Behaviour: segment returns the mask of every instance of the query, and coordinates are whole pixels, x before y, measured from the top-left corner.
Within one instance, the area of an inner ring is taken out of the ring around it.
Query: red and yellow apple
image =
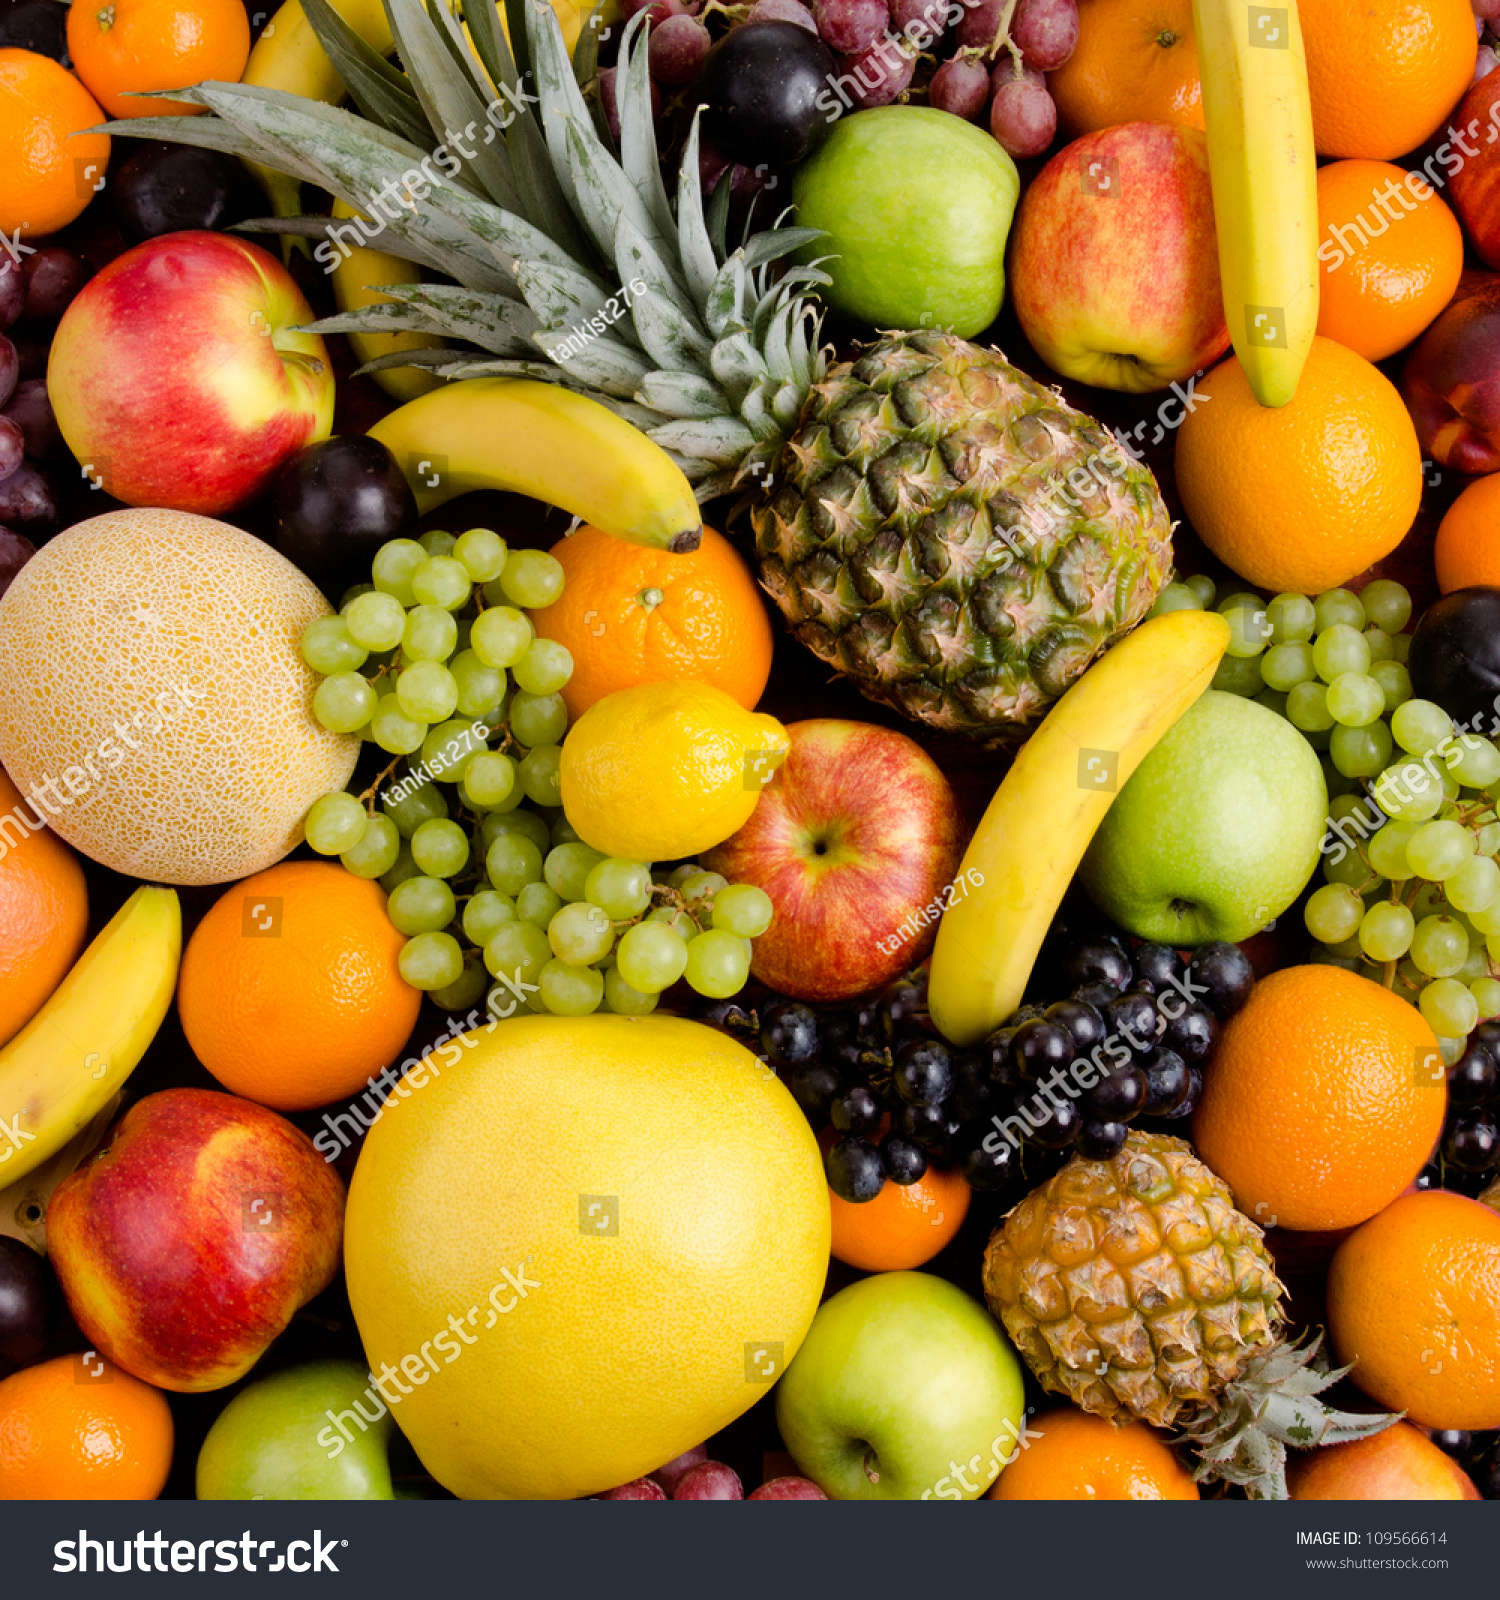
[[[64,440],[92,482],[123,502],[216,515],[256,495],[286,458],[332,432],[334,373],[322,338],[296,330],[314,316],[290,274],[265,250],[225,234],[186,231],[149,240],[117,257],[82,290],[64,314],[52,343],[47,374],[48,392]]]
[[[931,946],[941,910],[953,887],[965,836],[954,792],[935,763],[910,737],[878,726],[836,719],[814,719],[788,725],[789,754],[744,827],[707,855],[706,864],[732,881],[756,884],[775,906],[771,927],[754,944],[752,975],[781,993],[804,1000],[836,1001],[881,987],[925,957]]]
[[[1133,121],[1087,134],[1054,155],[1026,190],[1011,237],[1009,276],[1012,299],[1024,332],[1044,361],[1062,376],[1130,393],[1160,389],[1210,366],[1230,345],[1221,292],[1205,135],[1193,128]]]
[[[1288,1469],[1289,1495],[1292,1500],[1478,1500],[1482,1497],[1461,1467],[1411,1424],[1402,1421],[1373,1436],[1320,1449],[1295,1453]]]
[[[1450,172],[1450,194],[1454,206],[1480,257],[1491,267],[1500,268],[1500,73],[1491,72],[1472,85],[1448,122],[1458,136],[1445,135],[1449,141],[1444,165]]]
[[[200,1392],[222,1388],[244,1376],[299,1308],[330,1284],[340,1265],[345,1194],[339,1178],[300,1130],[269,1109],[224,1093],[182,1087],[144,1097],[118,1124],[109,1143],[56,1189],[47,1218],[49,1254],[77,1325],[98,1351],[135,1376],[169,1391]]]
[[[1481,286],[1461,293],[1432,324],[1409,355],[1400,385],[1424,453],[1442,466],[1475,476],[1500,470],[1500,276],[1492,275]],[[1496,204],[1500,206],[1500,172],[1497,168]]]

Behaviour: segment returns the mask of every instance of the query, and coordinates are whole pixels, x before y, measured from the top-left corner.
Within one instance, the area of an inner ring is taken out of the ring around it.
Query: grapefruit
[[[271,547],[233,526],[191,513],[130,508],[89,519],[58,534],[25,565],[0,600],[0,759],[21,791],[46,808],[53,830],[90,858],[134,878],[187,886],[240,879],[275,864],[302,840],[302,819],[314,798],[345,786],[354,768],[360,740],[322,730],[309,710],[319,678],[301,661],[301,631],[330,608],[314,584]]]
[[[366,1138],[351,1185],[346,1220],[346,1271],[350,1301],[373,1373],[405,1375],[384,1384],[397,1424],[435,1478],[461,1499],[578,1498],[642,1477],[714,1434],[764,1396],[798,1349],[816,1311],[829,1259],[827,1188],[815,1138],[789,1093],[747,1049],[725,1035],[684,1018],[595,1015],[577,1019],[523,1015],[464,1036],[408,1076]]]

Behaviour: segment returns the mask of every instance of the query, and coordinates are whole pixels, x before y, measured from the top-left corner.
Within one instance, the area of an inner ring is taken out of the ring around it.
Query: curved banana
[[[46,1254],[46,1212],[53,1193],[59,1184],[85,1161],[101,1143],[123,1100],[123,1091],[117,1091],[80,1132],[50,1158],[17,1182],[0,1190],[0,1234],[16,1238],[41,1253]]]
[[[1148,620],[1108,652],[1068,689],[1020,751],[983,816],[963,859],[959,875],[980,886],[942,913],[930,969],[929,1002],[932,1019],[945,1037],[962,1048],[979,1043],[1019,1006],[1042,942],[1088,845],[1116,794],[1149,751],[1208,686],[1230,638],[1229,624],[1219,614],[1184,610]],[[1092,781],[1095,774],[1112,779],[1106,787]]]
[[[9,1187],[36,1170],[94,1119],[119,1090],[148,1048],[172,1002],[181,951],[181,918],[178,897],[172,889],[144,885],[136,890],[80,957],[40,1012],[0,1052],[0,1182]]]
[[[1275,7],[1244,4],[1244,0],[1193,0],[1224,310],[1234,349],[1258,400],[1265,406],[1285,406],[1293,397],[1315,333],[1319,306],[1316,163],[1307,71],[1296,0]]]
[[[599,403],[547,382],[497,376],[450,383],[391,412],[368,432],[393,451],[412,485],[421,514],[462,493],[480,489],[507,490],[549,502],[630,543],[682,553],[699,547],[702,521],[692,487],[678,466],[653,440]]]
[[[335,300],[340,312],[360,309],[374,303],[388,303],[391,298],[378,292],[378,285],[420,282],[420,271],[413,263],[365,245],[353,246],[344,241],[330,273]],[[431,335],[410,332],[376,333],[349,332],[345,336],[361,365],[388,353],[437,346],[442,341]],[[379,369],[368,376],[397,401],[409,401],[442,385],[443,380],[429,372],[413,367]],[[359,215],[342,200],[334,198],[331,216],[343,220]]]

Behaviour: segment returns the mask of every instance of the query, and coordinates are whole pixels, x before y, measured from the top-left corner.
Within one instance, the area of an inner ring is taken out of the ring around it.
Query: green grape
[[[1394,649],[1390,635],[1378,627],[1370,626],[1365,629],[1363,635],[1369,648],[1372,665],[1380,661],[1393,661]]]
[[[1246,659],[1227,654],[1221,660],[1210,685],[1214,689],[1250,698],[1263,687],[1259,657]]]
[[[1163,589],[1147,614],[1147,619],[1181,610],[1204,610],[1202,598],[1186,583],[1172,582]]]
[[[1414,874],[1431,882],[1442,882],[1458,871],[1475,852],[1475,840],[1473,834],[1456,821],[1431,821],[1418,828],[1406,845],[1406,856]]]
[[[299,643],[302,659],[313,670],[326,676],[343,671],[355,671],[364,665],[369,653],[367,648],[357,643],[349,632],[346,619],[341,616],[325,616],[317,619],[304,630]]]
[[[603,910],[612,921],[627,921],[643,913],[650,905],[651,875],[649,865],[619,858],[607,858],[592,867],[585,882],[585,899]]]
[[[665,881],[671,888],[680,890],[682,884],[703,870],[697,862],[688,861],[673,869]]]
[[[1393,660],[1404,666],[1408,661],[1412,635],[1405,633],[1392,634]]]
[[[1304,733],[1327,732],[1334,727],[1334,719],[1328,712],[1326,688],[1321,682],[1304,682],[1291,689],[1288,695],[1287,716],[1292,725]]]
[[[546,882],[566,901],[582,901],[585,897],[588,877],[594,867],[606,859],[602,853],[581,842],[573,841],[554,846],[546,856],[543,874]]]
[[[1422,918],[1416,925],[1411,947],[1411,956],[1418,969],[1429,978],[1450,978],[1461,969],[1468,955],[1469,947],[1468,935],[1460,923],[1449,915],[1433,914]]]
[[[620,975],[616,966],[610,966],[603,971],[604,1008],[613,1013],[631,1016],[645,1015],[654,1011],[658,1003],[658,996],[654,993],[645,993],[632,987]]]
[[[560,743],[567,729],[568,715],[563,697],[557,693],[539,695],[519,689],[512,699],[509,709],[509,727],[515,739],[529,748]]]
[[[474,756],[465,769],[461,786],[464,797],[474,809],[484,810],[501,803],[510,796],[516,784],[516,765],[509,756],[501,752],[485,751]]]
[[[646,916],[645,921],[664,925],[668,930],[674,933],[684,941],[691,939],[701,930],[698,922],[684,910],[668,905],[654,907]]]
[[[538,881],[542,877],[543,859],[541,851],[532,840],[517,833],[506,833],[498,836],[487,850],[485,864],[487,876],[494,887],[514,898],[526,884]]]
[[[1357,940],[1356,945],[1356,953],[1353,957],[1342,954],[1336,948],[1314,943],[1309,956],[1310,964],[1330,965],[1346,971],[1355,972],[1360,965],[1368,965],[1359,959],[1357,951]]]
[[[700,899],[709,900],[727,885],[727,880],[718,873],[704,871],[700,868],[686,875],[680,883],[676,885],[684,900],[691,901]]]
[[[1469,983],[1468,987],[1476,1002],[1480,1020],[1491,1020],[1500,1014],[1500,982],[1486,976],[1477,979]]]
[[[423,660],[445,662],[455,649],[457,638],[457,626],[449,612],[438,607],[424,604],[416,607],[407,613],[401,647],[404,661]]]
[[[1483,939],[1476,940],[1471,935],[1469,953],[1463,965],[1455,976],[1467,986],[1489,976],[1489,962],[1483,946]]]
[[[408,755],[420,748],[429,726],[424,720],[406,715],[395,693],[379,696],[371,722],[371,730],[376,743],[390,754]]]
[[[1471,925],[1487,941],[1490,935],[1500,933],[1500,898],[1494,903],[1482,910],[1473,911],[1466,914]]]
[[[1316,675],[1313,663],[1312,647],[1304,642],[1296,641],[1273,645],[1260,660],[1262,678],[1268,687],[1281,692],[1289,692],[1300,684],[1312,681]]]
[[[549,695],[557,693],[571,678],[573,671],[572,656],[565,646],[552,640],[537,638],[513,669],[512,676],[520,689],[535,695]]]
[[[1214,605],[1217,591],[1217,587],[1213,579],[1205,575],[1199,574],[1187,578],[1183,582],[1197,595],[1205,609]]]
[[[393,791],[388,789],[382,797],[382,808],[395,824],[401,836],[408,840],[422,824],[429,820],[448,817],[448,802],[439,787],[425,778],[414,787],[400,788],[398,798],[389,798]]]
[[[356,732],[372,719],[378,704],[376,691],[365,678],[355,671],[341,671],[323,679],[313,696],[312,707],[314,715],[322,726],[332,732],[346,734]]]
[[[458,689],[456,709],[463,716],[479,718],[500,706],[506,693],[507,681],[505,671],[487,665],[469,648],[453,656],[447,665]]]
[[[1252,610],[1264,608],[1265,603],[1258,594],[1252,591],[1235,591],[1225,595],[1217,601],[1215,609],[1218,614],[1226,616],[1230,611],[1243,606],[1249,606]]]
[[[345,613],[349,604],[363,594],[376,592],[374,584],[369,583],[354,584],[344,591],[340,599],[338,608],[341,615]]]
[[[1411,911],[1403,905],[1388,901],[1382,901],[1370,906],[1357,932],[1361,950],[1372,961],[1383,962],[1399,960],[1411,946],[1414,932],[1414,921]]]
[[[561,906],[546,931],[552,951],[559,960],[575,965],[588,965],[601,959],[615,943],[609,916],[599,907],[580,900]]]
[[[1370,786],[1376,802],[1387,816],[1409,821],[1423,821],[1435,816],[1444,801],[1442,786],[1420,762],[1408,762],[1401,765],[1392,765],[1383,770]]]
[[[1310,642],[1316,631],[1315,609],[1312,601],[1304,595],[1285,592],[1275,595],[1267,605],[1266,610],[1274,645]]]
[[[364,830],[355,844],[341,852],[341,864],[354,876],[365,879],[379,878],[392,869],[400,854],[402,842],[395,823],[386,815],[376,815],[367,818]]]
[[[1317,597],[1314,603],[1316,631],[1321,633],[1337,626],[1344,626],[1358,632],[1366,626],[1367,618],[1361,599],[1351,591],[1341,588],[1326,591]]]
[[[1406,846],[1421,824],[1401,821],[1388,821],[1370,836],[1366,850],[1372,869],[1388,880],[1405,880],[1414,875],[1406,853]]]
[[[382,889],[389,895],[400,884],[420,875],[406,842],[402,841],[396,860],[390,869],[383,873],[378,880]]]
[[[440,723],[452,716],[457,704],[457,687],[446,667],[434,661],[418,661],[404,668],[396,677],[395,694],[401,708],[406,715],[429,724]]]
[[[1323,944],[1334,945],[1355,936],[1366,914],[1364,904],[1360,896],[1347,886],[1329,883],[1322,886],[1311,895],[1304,910],[1304,920],[1308,933]]]
[[[515,899],[516,913],[521,920],[532,923],[545,930],[564,903],[561,897],[547,883],[538,881],[526,884]]]
[[[352,641],[368,651],[382,652],[394,649],[401,643],[406,621],[406,611],[398,599],[385,592],[372,592],[360,596],[351,602],[343,618]]]
[[[313,802],[306,816],[304,830],[307,843],[317,853],[328,856],[341,854],[357,846],[366,831],[368,819],[365,807],[356,796],[344,790],[323,795]]]
[[[549,1012],[563,1016],[582,1016],[593,1012],[599,1007],[604,995],[604,975],[591,967],[566,963],[555,958],[543,967],[539,979],[540,997]]]
[[[1455,910],[1470,916],[1486,911],[1500,900],[1500,866],[1488,857],[1474,855],[1463,863],[1452,875],[1444,879],[1444,890],[1449,902]]]
[[[433,529],[418,535],[418,541],[429,557],[446,556],[451,554],[456,541],[454,536],[451,532]]]
[[[483,849],[487,851],[494,840],[504,834],[517,834],[530,840],[543,856],[552,848],[549,830],[544,819],[529,810],[518,809],[510,813],[486,815],[481,825],[481,840]]]
[[[1441,915],[1446,913],[1448,908],[1444,891],[1440,883],[1423,883],[1420,888],[1412,904],[1413,915],[1419,920],[1431,915]]]
[[[1231,656],[1247,659],[1259,656],[1271,640],[1271,632],[1263,602],[1257,599],[1252,603],[1238,604],[1223,612],[1230,626],[1230,640],[1226,648]]]
[[[1500,824],[1493,820],[1494,814],[1490,812],[1484,812],[1477,821],[1477,845],[1478,853],[1485,856],[1495,856],[1500,850]]]
[[[1413,698],[1405,701],[1391,715],[1391,726],[1393,737],[1403,750],[1420,757],[1433,750],[1453,734],[1452,722],[1447,713],[1431,701]]]
[[[552,847],[564,844],[582,842],[580,837],[559,806],[549,821],[549,836]]]
[[[1373,723],[1383,715],[1384,697],[1379,685],[1374,679],[1362,673],[1348,672],[1337,676],[1328,684],[1326,700],[1328,711],[1336,723],[1350,727],[1361,728]]]
[[[424,874],[437,878],[452,878],[462,871],[469,859],[470,849],[468,837],[460,823],[445,819],[434,819],[421,823],[411,836],[410,847],[415,861]]]
[[[473,622],[470,637],[470,647],[485,665],[509,670],[526,654],[535,636],[531,621],[520,611],[507,605],[498,605],[486,610]]]
[[[1448,770],[1464,789],[1485,790],[1500,781],[1500,751],[1491,740],[1471,734],[1464,734],[1458,740],[1459,759]]]
[[[533,747],[521,760],[518,771],[520,784],[527,798],[537,805],[550,806],[560,804],[560,776],[561,746],[554,744]]]
[[[1461,1040],[1476,1026],[1479,1019],[1479,1003],[1468,988],[1453,977],[1443,976],[1422,988],[1418,1001],[1420,1012],[1437,1035]]]
[[[690,986],[698,993],[710,998],[729,998],[744,986],[749,974],[749,959],[744,942],[724,930],[709,930],[692,939],[687,946],[687,964],[684,974]]]
[[[488,980],[482,966],[465,963],[458,980],[429,992],[430,999],[442,1009],[450,1013],[466,1013],[477,1006],[488,985]]]
[[[411,579],[411,592],[420,605],[429,605],[452,611],[459,609],[469,600],[473,586],[466,569],[461,562],[448,555],[433,555],[416,570]]]
[[[387,905],[389,919],[398,931],[409,936],[445,929],[454,920],[456,904],[451,888],[442,879],[418,875],[401,882],[390,894]]]
[[[402,949],[397,960],[402,978],[415,988],[426,991],[436,990],[454,984],[462,977],[464,968],[462,948],[450,934],[440,931],[428,931],[411,938]]]
[[[1359,598],[1367,621],[1390,634],[1398,634],[1404,629],[1412,614],[1412,600],[1408,591],[1399,583],[1385,579],[1377,579],[1367,584],[1360,592]]]
[[[678,933],[660,923],[649,919],[628,928],[619,941],[615,966],[622,980],[640,993],[654,995],[669,987],[683,975],[688,959],[688,945]]]
[[[1255,703],[1261,704],[1278,716],[1284,719],[1287,695],[1270,689],[1263,689],[1260,693],[1252,697]]]
[[[1345,624],[1337,623],[1319,634],[1312,645],[1315,670],[1326,683],[1345,673],[1367,673],[1371,663],[1369,648],[1361,632]]]
[[[427,553],[417,541],[408,539],[396,539],[383,544],[376,552],[372,564],[372,576],[376,590],[396,599],[404,608],[415,603],[410,581],[415,573],[428,559]]]
[[[715,896],[712,918],[713,926],[744,938],[755,938],[766,932],[771,922],[774,908],[770,897],[759,887],[748,884],[730,884]]]
[[[1356,851],[1350,851],[1340,858],[1331,854],[1323,858],[1322,869],[1325,880],[1330,883],[1345,885],[1365,892],[1372,883],[1379,884],[1380,878]]]
[[[1372,662],[1369,674],[1381,687],[1385,700],[1385,712],[1388,717],[1403,703],[1412,699],[1412,688],[1410,678],[1405,666],[1393,660]]]
[[[484,948],[483,957],[486,968],[493,977],[510,979],[517,983],[536,983],[541,970],[553,957],[546,933],[532,924],[517,920],[503,923]]]
[[[557,559],[546,552],[531,550],[511,552],[498,581],[501,593],[511,605],[529,610],[541,609],[554,603],[561,595],[564,585],[564,569]]]
[[[459,535],[450,553],[460,561],[471,579],[478,584],[488,583],[501,575],[508,556],[506,542],[490,529],[472,528]]]
[[[463,778],[471,762],[486,749],[482,739],[474,733],[473,724],[462,719],[454,719],[440,723],[429,730],[422,744],[422,760],[434,778],[444,782],[456,782]]]
[[[494,889],[481,889],[474,893],[465,903],[462,915],[463,934],[475,945],[484,948],[503,924],[517,919],[520,913],[518,901]]]
[[[1347,779],[1372,778],[1382,771],[1391,758],[1393,743],[1387,726],[1381,721],[1373,721],[1364,727],[1335,726],[1329,734],[1329,753],[1336,771]]]

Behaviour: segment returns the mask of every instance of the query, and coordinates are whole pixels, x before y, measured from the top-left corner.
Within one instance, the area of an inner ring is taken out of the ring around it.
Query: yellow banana
[[[958,873],[975,887],[942,914],[930,971],[929,1000],[932,1019],[946,1038],[964,1048],[980,1042],[1018,1007],[1046,932],[1084,854],[1118,789],[1178,718],[1207,689],[1230,637],[1229,624],[1218,614],[1183,610],[1148,620],[1101,658],[1063,695],[1019,753],[983,816]]]
[[[1238,0],[1193,0],[1224,310],[1233,346],[1256,397],[1264,406],[1285,406],[1293,397],[1315,333],[1319,306],[1316,165],[1307,71],[1296,0],[1269,6]]]
[[[83,1163],[101,1143],[120,1106],[124,1094],[117,1091],[79,1133],[51,1157],[16,1183],[0,1190],[0,1233],[22,1241],[41,1253],[46,1253],[46,1211],[56,1187]]]
[[[137,889],[81,956],[39,1013],[0,1052],[0,1181],[10,1186],[34,1171],[73,1139],[116,1094],[150,1045],[172,1001],[181,951],[181,918],[178,897],[172,889],[143,885]]]
[[[391,298],[376,291],[378,285],[420,282],[420,271],[413,263],[364,245],[351,245],[342,239],[339,258],[330,273],[335,300],[341,313],[376,303],[388,303]],[[431,335],[406,332],[384,333],[351,333],[345,334],[358,361],[362,364],[389,353],[436,346],[442,341]],[[377,370],[369,376],[393,398],[405,402],[441,386],[443,379],[413,366]],[[332,216],[343,221],[358,214],[342,200],[333,199]]]
[[[391,412],[369,432],[392,450],[405,471],[423,514],[457,495],[479,489],[506,490],[549,502],[628,542],[678,552],[696,549],[701,539],[701,518],[691,484],[665,451],[643,433],[600,404],[552,383],[496,376],[450,383]]]

